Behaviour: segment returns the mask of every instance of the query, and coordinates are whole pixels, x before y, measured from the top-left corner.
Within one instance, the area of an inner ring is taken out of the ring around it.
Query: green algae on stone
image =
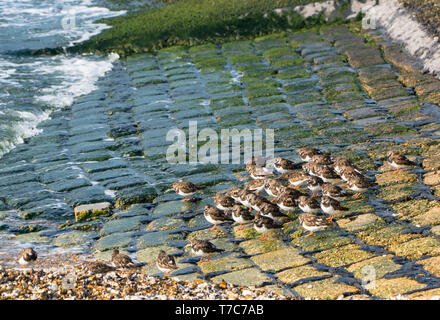
[[[372,294],[381,298],[389,299],[408,292],[421,289],[427,286],[426,285],[405,277],[400,278],[388,279],[379,279],[375,280],[373,285],[368,289]]]
[[[75,217],[76,221],[82,221],[96,218],[101,216],[110,214],[111,210],[111,203],[107,202],[103,202],[99,203],[87,204],[75,207]]]
[[[256,268],[246,268],[248,269],[239,270],[230,272],[216,276],[210,279],[215,283],[220,283],[225,282],[233,285],[253,287],[261,287],[263,284],[274,281]]]
[[[43,234],[44,230],[36,232],[21,234],[20,234],[14,237],[13,240],[23,242],[32,242],[44,244],[49,244],[53,241],[50,237],[42,235]]]
[[[318,232],[309,237],[304,236],[299,238],[294,239],[291,243],[296,246],[300,247],[303,251],[307,251],[322,250],[331,248],[335,247],[339,247],[353,242],[353,240],[348,237],[340,235],[340,231],[334,230],[327,230],[329,231]]]
[[[243,249],[245,253],[251,255],[264,253],[278,250],[289,247],[287,246],[290,246],[283,241],[278,239],[258,240],[260,239],[252,239],[250,240],[244,241],[239,244],[239,246]]]
[[[394,224],[394,225],[385,226],[385,227],[378,226],[374,226],[368,229],[361,231],[357,233],[357,237],[365,243],[369,245],[373,245],[377,246],[388,247],[394,244],[398,245],[400,243],[416,238],[421,236],[417,234],[405,233],[409,226],[405,225]]]
[[[435,256],[440,255],[440,242],[437,238],[431,237],[424,237],[397,244],[391,244],[387,249],[391,251],[395,252],[396,255],[405,257],[411,260],[416,260],[421,258],[425,256]]]
[[[414,199],[416,200],[411,200],[403,202],[399,202],[392,205],[393,210],[398,213],[400,218],[406,218],[413,217],[426,212],[433,208],[438,206],[438,202],[434,200],[422,199]]]
[[[384,187],[380,187],[378,195],[377,193],[377,197],[388,201],[395,201],[401,199],[406,199],[410,197],[416,190],[414,185],[400,184],[394,184]]]
[[[278,271],[284,269],[284,268],[301,266],[310,262],[310,260],[304,257],[299,254],[299,250],[294,248],[288,248],[269,252],[252,257],[251,260],[256,264],[263,270],[268,271]]]
[[[104,224],[101,230],[100,231],[100,235],[105,235],[113,233],[131,231],[139,228],[141,224],[145,221],[145,217],[141,216],[134,216],[134,217],[115,219],[111,220]]]
[[[130,205],[138,203],[151,203],[157,195],[155,188],[151,186],[143,186],[141,187],[136,187],[119,190],[116,195],[115,200],[115,206],[120,209],[127,209]]]
[[[331,276],[331,274],[323,271],[319,271],[313,267],[309,265],[305,265],[297,267],[288,269],[280,272],[276,274],[279,280],[285,283],[289,284],[297,282],[301,280],[304,280],[308,278],[315,278],[326,277]]]
[[[134,234],[131,232],[125,232],[121,233],[115,233],[105,236],[101,238],[94,244],[94,248],[97,250],[102,251],[127,247],[134,241]]]
[[[440,224],[440,207],[434,207],[427,212],[416,216],[410,219],[413,224],[423,225],[427,225],[431,226]]]
[[[149,231],[172,230],[182,228],[186,226],[185,222],[180,219],[174,219],[170,217],[162,217],[152,221],[146,226],[145,231]]]
[[[85,243],[93,241],[96,238],[98,238],[98,233],[94,232],[73,231],[75,232],[73,232],[65,233],[58,236],[53,241],[54,245],[66,247],[69,246],[85,244]]]
[[[243,258],[238,258],[238,254],[232,254],[216,259],[208,260],[210,261],[205,261],[199,265],[203,273],[208,274],[206,273],[211,273],[223,271],[235,271],[249,268],[253,266],[251,262],[247,259]]]
[[[403,184],[401,183],[409,184],[413,184],[418,181],[417,180],[417,176],[416,175],[405,170],[400,170],[396,173],[393,169],[393,171],[384,172],[380,174],[376,175],[376,182],[380,185]]]
[[[348,244],[348,245],[327,250],[316,253],[314,255],[318,262],[327,265],[331,267],[338,267],[343,266],[369,258],[375,255],[371,253],[363,250],[359,250],[360,246],[355,244]]]
[[[353,286],[344,283],[338,282],[341,278],[336,276],[331,278],[306,283],[295,287],[295,291],[303,297],[307,299],[331,300],[336,299],[342,296],[359,292],[359,289]]]
[[[365,278],[365,277],[373,275],[375,279],[381,278],[388,273],[390,273],[400,269],[402,266],[395,263],[392,259],[393,255],[387,255],[383,256],[376,257],[362,261],[358,263],[353,264],[347,267],[347,271],[351,272],[356,278],[361,279]],[[370,273],[373,271],[373,274]]]
[[[338,220],[338,225],[342,228],[352,232],[355,231],[363,230],[372,226],[373,225],[380,225],[384,223],[382,219],[376,215],[372,213],[365,213],[367,214],[362,214],[343,219]]]

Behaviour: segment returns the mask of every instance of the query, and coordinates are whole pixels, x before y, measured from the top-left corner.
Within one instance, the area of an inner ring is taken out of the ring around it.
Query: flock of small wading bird
[[[236,187],[230,189],[225,193],[215,193],[214,198],[214,206],[207,204],[204,209],[204,216],[209,223],[213,224],[212,231],[219,224],[237,222],[242,229],[244,224],[253,223],[254,228],[257,232],[263,234],[261,240],[265,239],[267,232],[280,230],[283,225],[282,221],[290,220],[289,213],[297,207],[303,212],[298,217],[301,226],[309,232],[306,237],[326,228],[334,223],[334,215],[349,210],[339,202],[352,197],[357,198],[362,193],[377,185],[363,174],[352,162],[342,157],[333,157],[329,154],[313,148],[301,148],[297,150],[303,162],[297,163],[287,159],[279,157],[274,158],[273,167],[281,175],[276,177],[272,169],[265,167],[265,158],[253,158],[246,163],[246,170],[252,179],[244,188]],[[102,261],[86,261],[86,266],[89,271],[96,273],[102,273],[111,271],[121,268],[136,268],[143,265],[134,263],[129,256],[114,250],[111,258],[112,266]],[[197,264],[209,259],[209,254],[225,251],[205,240],[190,239],[187,245],[194,255],[202,257]],[[161,250],[156,260],[156,267],[164,273],[164,277],[178,268],[173,256]],[[190,201],[192,196],[202,188],[188,181],[181,181],[173,183],[172,188],[178,194],[185,197],[182,201]],[[390,166],[396,169],[395,173],[402,169],[413,167],[416,163],[408,159],[403,155],[390,151],[387,155],[387,161]],[[18,255],[18,262],[22,265],[27,265],[34,262],[37,258],[37,253],[31,248],[26,248]],[[273,200],[259,196],[263,189]],[[299,189],[305,185],[310,191],[310,196]],[[342,187],[344,181],[347,188]],[[287,182],[285,186],[281,181]],[[257,214],[252,214],[253,209]]]

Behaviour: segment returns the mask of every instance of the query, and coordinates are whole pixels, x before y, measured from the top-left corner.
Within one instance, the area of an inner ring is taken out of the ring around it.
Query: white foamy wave
[[[376,25],[383,28],[384,32],[395,41],[402,43],[407,51],[413,56],[421,60],[426,71],[435,74],[440,78],[440,45],[437,38],[430,35],[425,29],[397,0],[390,0],[386,1],[382,1],[377,5],[371,7],[366,13],[366,18],[371,21],[375,21]]]
[[[48,104],[53,107],[59,108],[71,105],[76,97],[90,93],[98,87],[94,83],[107,72],[111,70],[114,62],[120,57],[116,54],[111,54],[105,59],[98,60],[96,57],[86,55],[74,57],[56,56],[51,58],[47,65],[42,65],[37,68],[36,72],[52,76],[56,79],[59,79],[59,83],[41,90],[41,94],[35,98],[40,103]]]

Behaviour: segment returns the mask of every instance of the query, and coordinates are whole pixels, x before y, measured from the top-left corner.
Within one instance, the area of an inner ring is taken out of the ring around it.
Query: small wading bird
[[[161,250],[158,256],[156,261],[156,265],[159,270],[164,273],[164,278],[166,278],[168,274],[169,273],[173,271],[178,269],[175,260],[173,256],[169,255],[163,250]]]
[[[254,228],[258,233],[262,233],[263,234],[260,238],[260,240],[265,240],[266,238],[267,232],[274,231],[278,230],[282,228],[282,225],[276,222],[271,218],[264,216],[260,215],[260,213],[257,213],[257,214],[254,221]]]
[[[215,245],[208,241],[204,240],[191,239],[188,241],[190,241],[186,246],[186,247],[190,247],[192,253],[197,256],[201,256],[201,259],[196,263],[198,264],[202,263],[204,261],[209,261],[210,258],[209,255],[215,253],[219,253],[224,251],[224,249],[217,248]],[[206,257],[206,260],[204,260],[204,257]]]
[[[314,148],[301,148],[297,150],[302,160],[307,162],[311,161],[312,157],[315,155],[321,154],[323,153],[319,150]]]
[[[332,223],[327,220],[312,213],[303,213],[299,215],[299,221],[301,225],[305,230],[309,231],[309,234],[305,237],[309,237],[314,234],[314,232],[322,230],[329,226]]]
[[[249,211],[245,209],[241,206],[237,204],[232,209],[232,216],[233,220],[239,224],[240,224],[239,230],[243,229],[243,224],[250,222],[252,222],[254,219],[253,215],[248,212]]]
[[[117,251],[116,249],[112,251],[111,261],[115,267],[120,268],[135,268],[139,266],[139,265],[133,262],[131,258],[127,255],[120,253],[118,249]]]
[[[377,186],[377,183],[371,181],[367,178],[363,176],[353,175],[354,176],[349,176],[347,181],[346,182],[350,190],[357,192],[353,197],[356,198],[360,196],[362,192],[364,192],[368,190],[368,189],[372,187]]]
[[[325,196],[324,195],[321,199],[321,203],[320,204],[322,211],[330,216],[327,220],[328,222],[332,221],[335,214],[339,214],[343,212],[348,211],[349,209],[343,206],[336,200],[332,198]]]
[[[251,192],[256,192],[256,193],[258,196],[260,192],[264,190],[265,182],[265,180],[261,179],[255,179],[257,180],[252,180],[247,183],[246,182],[245,189]]]
[[[203,188],[192,183],[187,181],[180,181],[178,182],[174,182],[172,186],[175,192],[184,197],[183,201],[187,201],[191,200],[192,195],[198,191],[198,190],[202,190]]]
[[[236,203],[236,201],[231,197],[220,193],[216,193],[214,196],[214,205],[219,209],[226,212],[224,213],[227,214],[227,211],[231,210],[232,208]]]
[[[277,178],[281,180],[284,176],[286,174],[293,170],[298,169],[299,167],[296,163],[290,160],[283,158],[279,157],[275,157],[274,160],[274,167],[277,172],[281,173],[281,176]]]
[[[227,215],[222,211],[208,204],[207,204],[204,209],[204,215],[206,220],[215,225],[210,229],[214,231],[217,225],[218,224],[219,224],[227,222],[233,222],[234,220]]]
[[[36,261],[38,256],[36,252],[31,248],[26,248],[19,253],[18,257],[18,261],[20,265],[28,265]]]
[[[412,167],[417,165],[415,162],[411,161],[405,156],[401,154],[391,151],[386,155],[388,156],[387,161],[389,165],[398,170],[394,171],[395,175],[400,170],[406,168]]]

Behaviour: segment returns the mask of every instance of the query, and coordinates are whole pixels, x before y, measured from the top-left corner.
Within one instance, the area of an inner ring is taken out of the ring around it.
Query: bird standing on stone
[[[322,154],[323,153],[319,150],[314,148],[301,148],[297,150],[297,151],[303,161],[309,162],[313,156],[318,154]]]
[[[305,237],[309,237],[314,234],[314,232],[322,230],[329,226],[332,223],[321,217],[320,217],[312,213],[303,213],[299,215],[299,221],[301,225],[305,230],[309,231],[309,234]]]
[[[341,205],[340,202],[332,198],[325,196],[324,195],[321,199],[321,203],[320,204],[322,211],[331,216],[326,220],[331,221],[332,221],[335,214],[339,214],[343,212],[348,211],[349,209]]]
[[[397,169],[394,173],[398,173],[400,169],[412,167],[417,165],[415,162],[411,161],[405,156],[401,154],[391,151],[387,153],[387,161],[389,165],[396,169]]]
[[[323,180],[319,177],[315,176],[311,176],[307,181],[307,188],[312,192],[312,196],[313,198],[318,196],[319,195],[321,190],[322,190],[322,184],[324,184]]]
[[[180,181],[178,182],[174,182],[172,186],[175,192],[184,197],[183,201],[187,201],[191,200],[192,195],[198,191],[198,190],[202,190],[203,188],[192,183],[188,181]]]
[[[310,177],[310,175],[309,175],[302,170],[294,170],[285,175],[287,180],[288,180],[289,184],[293,186],[294,188],[298,188],[305,184],[307,182]]]
[[[297,202],[298,206],[303,212],[310,213],[316,213],[320,211],[320,204],[315,198],[304,196],[302,196],[298,198]]]
[[[209,261],[209,254],[222,252],[225,250],[223,249],[217,248],[215,245],[208,241],[204,240],[190,239],[190,243],[185,246],[191,248],[191,252],[195,255],[197,256],[201,256],[200,262],[196,262],[199,264],[203,262],[203,261]],[[204,257],[207,257],[206,260],[204,260]]]
[[[243,224],[253,221],[254,219],[253,215],[246,210],[246,209],[239,205],[235,205],[232,209],[232,215],[233,220],[239,224],[241,224],[240,225],[239,229],[243,229]]]
[[[274,174],[272,170],[265,167],[257,166],[258,165],[248,164],[250,165],[246,165],[246,169],[250,175],[252,179],[264,179],[270,176],[273,176]]]
[[[330,197],[339,201],[345,200],[345,198],[348,198],[353,196],[353,194],[343,189],[338,186],[328,183],[325,183],[321,185],[322,193],[324,196]]]
[[[377,185],[377,183],[371,181],[367,178],[363,176],[353,175],[354,176],[349,176],[346,182],[349,189],[356,192],[356,194],[352,197],[356,198],[360,196],[362,192],[364,192],[368,190],[368,189]]]
[[[31,248],[26,248],[21,251],[18,256],[18,261],[20,265],[28,265],[36,261],[38,256],[36,252]]]
[[[299,168],[299,166],[294,162],[288,159],[287,159],[280,157],[275,157],[274,160],[274,167],[277,172],[281,173],[281,176],[277,179],[282,179],[284,175],[291,171]]]
[[[204,215],[207,221],[215,225],[210,229],[214,231],[217,225],[217,224],[221,224],[227,222],[233,222],[234,220],[227,215],[222,211],[208,204],[207,204],[204,209]]]
[[[138,267],[138,264],[134,263],[130,257],[128,255],[120,253],[119,250],[114,249],[112,253],[111,260],[111,261],[115,267],[120,268],[134,268]]]
[[[164,278],[167,277],[168,273],[178,269],[175,260],[173,256],[169,255],[163,250],[161,250],[157,258],[156,263],[157,268],[164,273]]]
[[[258,196],[260,192],[264,190],[265,180],[261,179],[255,179],[257,180],[252,180],[247,183],[246,182],[245,189],[251,192],[256,192],[256,193]]]
[[[221,210],[226,212],[232,209],[232,208],[236,203],[234,199],[233,198],[226,195],[220,193],[216,193],[214,196],[214,203],[217,208]]]
[[[276,222],[271,218],[264,216],[260,215],[260,213],[257,213],[257,215],[254,221],[254,228],[258,233],[262,233],[264,235],[259,239],[261,240],[265,240],[267,232],[274,231],[278,230],[282,228],[282,225]]]

